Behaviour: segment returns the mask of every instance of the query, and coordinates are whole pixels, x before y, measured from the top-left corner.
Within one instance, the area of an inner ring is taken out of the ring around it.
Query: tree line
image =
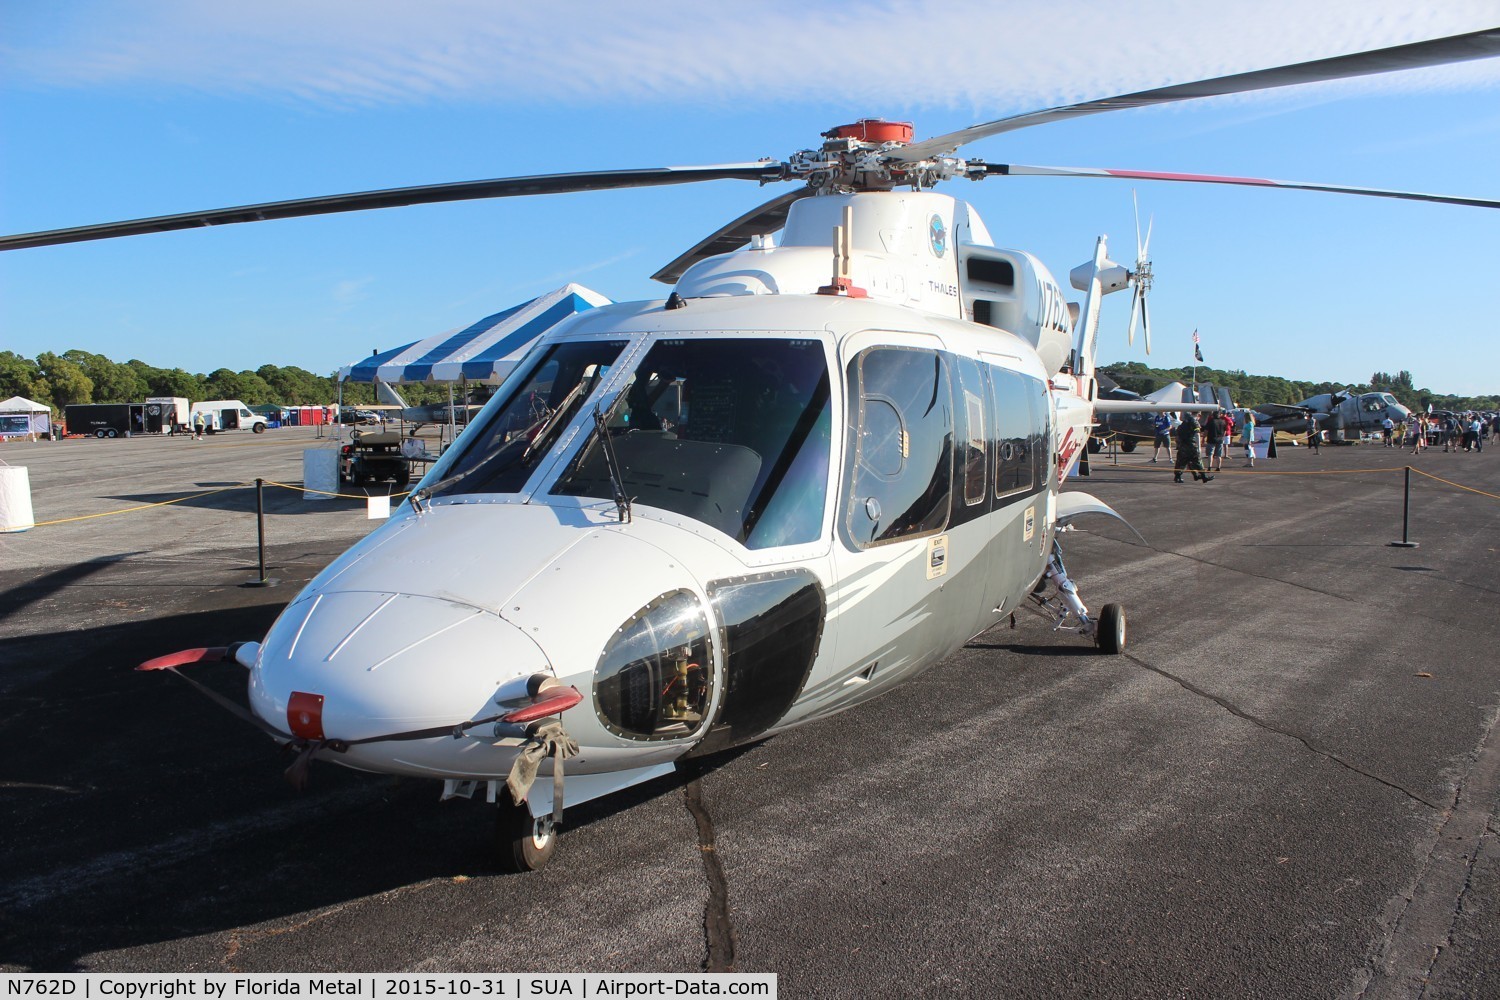
[[[57,416],[70,403],[138,402],[153,396],[185,397],[190,400],[239,399],[249,405],[329,405],[340,399],[336,374],[318,375],[296,366],[264,365],[254,371],[220,368],[206,375],[155,367],[134,359],[120,364],[102,355],[74,349],[60,354],[45,351],[32,360],[10,351],[0,351],[0,400],[19,395],[51,406]],[[1329,382],[1306,382],[1204,366],[1156,370],[1134,360],[1100,367],[1123,388],[1145,395],[1173,381],[1187,383],[1194,379],[1228,387],[1236,404],[1296,403],[1310,396],[1350,389],[1357,392],[1388,391],[1410,409],[1500,410],[1500,395],[1462,397],[1416,388],[1409,371],[1373,373],[1368,384],[1355,386]],[[402,385],[400,392],[413,405],[446,401],[447,388],[439,385]],[[376,403],[372,384],[350,382],[343,385],[343,401],[359,407]]]
[[[120,364],[102,355],[74,349],[58,354],[46,351],[31,359],[9,351],[0,351],[0,400],[19,395],[50,406],[57,417],[68,404],[140,402],[149,397],[182,397],[194,401],[214,399],[238,399],[251,406],[330,405],[340,399],[336,373],[321,376],[295,366],[264,365],[254,371],[220,368],[208,374],[193,374],[181,368],[159,368],[135,359]],[[413,405],[447,400],[446,386],[401,386],[401,394]],[[372,384],[345,382],[342,399],[349,405],[369,405],[376,402]]]
[[[1175,381],[1188,384],[1194,381],[1227,387],[1234,402],[1241,406],[1254,406],[1266,403],[1294,404],[1315,395],[1350,390],[1356,393],[1385,390],[1413,411],[1440,410],[1500,410],[1500,395],[1476,396],[1459,396],[1416,387],[1411,372],[1403,370],[1395,374],[1376,371],[1366,385],[1350,385],[1345,383],[1296,381],[1273,376],[1252,375],[1240,370],[1221,370],[1204,366],[1163,369],[1152,368],[1140,362],[1119,362],[1099,368],[1123,388],[1145,395]]]

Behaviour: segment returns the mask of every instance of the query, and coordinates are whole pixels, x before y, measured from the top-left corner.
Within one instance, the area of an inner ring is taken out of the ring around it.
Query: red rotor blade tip
[[[228,652],[227,647],[199,647],[151,659],[139,665],[136,669],[142,671],[166,669],[202,662],[218,662],[223,660]]]

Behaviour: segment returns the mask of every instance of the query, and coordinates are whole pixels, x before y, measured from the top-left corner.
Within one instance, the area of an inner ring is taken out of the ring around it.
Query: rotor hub
[[[912,122],[894,122],[881,119],[862,119],[853,123],[836,126],[823,133],[824,142],[819,149],[802,150],[789,157],[785,165],[785,177],[803,179],[815,194],[842,193],[889,189],[908,185],[915,189],[930,188],[940,181],[966,173],[968,166],[965,161],[948,156],[909,160],[902,156],[902,149],[913,141],[914,129]]]

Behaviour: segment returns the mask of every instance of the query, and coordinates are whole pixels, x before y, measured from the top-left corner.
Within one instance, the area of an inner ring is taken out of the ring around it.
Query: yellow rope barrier
[[[365,500],[370,498],[371,494],[346,494],[324,491],[302,486],[295,486],[264,479],[264,485],[277,487],[298,492],[311,493],[329,497],[350,499]],[[405,492],[388,494],[392,499],[403,498],[409,495],[410,491]]]
[[[1468,492],[1496,499],[1500,499],[1499,495],[1459,484],[1416,468],[1412,466],[1412,471],[1420,475],[1459,489]]]
[[[35,527],[47,526],[133,512],[182,502],[188,500],[209,496],[232,489],[239,489],[248,488],[248,484],[237,484],[233,486],[223,487],[166,501],[152,503],[111,511],[35,523]]]

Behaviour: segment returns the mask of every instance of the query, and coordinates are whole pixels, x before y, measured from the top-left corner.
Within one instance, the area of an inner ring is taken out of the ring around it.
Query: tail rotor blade
[[[1136,285],[1133,291],[1130,320],[1128,330],[1128,344],[1133,346],[1138,321],[1144,301],[1140,286]]]
[[[1139,208],[1137,191],[1133,188],[1132,193],[1137,251],[1137,260],[1144,256],[1145,250],[1142,243],[1141,230],[1139,223]]]

